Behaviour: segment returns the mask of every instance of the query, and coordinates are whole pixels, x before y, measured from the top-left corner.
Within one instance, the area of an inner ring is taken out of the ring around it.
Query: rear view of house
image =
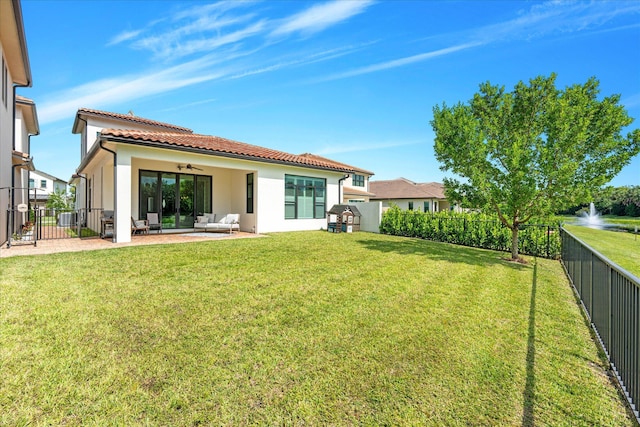
[[[214,136],[196,134],[190,129],[129,114],[121,114],[83,108],[78,110],[72,131],[81,135],[81,161],[74,179],[77,189],[77,208],[98,208],[114,212],[114,242],[125,242],[131,239],[130,218],[145,218],[148,213],[158,214],[161,219],[163,232],[193,230],[197,217],[207,213],[238,214],[240,231],[257,233],[302,230],[316,230],[326,227],[325,215],[327,207],[340,202],[343,182],[361,170],[326,158],[307,154],[297,155]]]

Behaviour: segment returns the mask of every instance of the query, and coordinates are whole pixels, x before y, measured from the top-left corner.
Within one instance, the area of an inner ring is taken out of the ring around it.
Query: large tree
[[[467,104],[459,103],[451,108],[444,105],[434,107],[432,125],[435,132],[435,153],[443,171],[449,171],[464,179],[444,179],[448,197],[468,204],[496,212],[501,222],[512,231],[512,259],[518,259],[518,227],[535,217],[544,216],[564,208],[589,201],[593,192],[611,180],[640,150],[640,130],[635,130],[623,137],[620,132],[633,121],[619,103],[620,95],[614,95],[598,100],[599,82],[593,77],[583,85],[577,84],[560,90],[555,87],[556,74],[546,77],[540,76],[525,83],[519,82],[512,92],[505,92],[504,88],[487,82],[480,85],[480,90]]]

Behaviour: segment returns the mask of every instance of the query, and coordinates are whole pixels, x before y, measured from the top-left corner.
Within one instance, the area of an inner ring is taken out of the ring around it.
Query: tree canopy
[[[552,74],[548,77],[539,76],[526,83],[519,82],[511,92],[488,82],[481,84],[479,92],[466,104],[459,103],[452,107],[444,105],[434,107],[432,125],[435,132],[435,153],[442,170],[452,172],[464,180],[445,179],[447,196],[466,205],[495,211],[502,222],[512,230],[512,258],[518,258],[518,227],[535,217],[544,216],[567,207],[589,201],[593,192],[611,180],[640,150],[640,130],[636,129],[623,137],[620,132],[634,121],[619,102],[620,95],[612,95],[599,100],[599,81],[591,77],[586,83],[573,85],[561,90],[555,87],[556,74]]]

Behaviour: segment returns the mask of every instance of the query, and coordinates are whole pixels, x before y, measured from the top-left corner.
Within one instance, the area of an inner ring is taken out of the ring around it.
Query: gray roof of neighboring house
[[[369,181],[369,190],[376,195],[370,198],[373,200],[408,199],[446,199],[444,192],[444,184],[434,182],[426,183],[416,183],[404,178],[400,178],[392,180]]]

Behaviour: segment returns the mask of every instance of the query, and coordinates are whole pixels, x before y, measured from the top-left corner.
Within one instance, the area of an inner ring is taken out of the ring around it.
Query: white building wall
[[[9,188],[12,184],[12,163],[13,135],[13,129],[14,125],[13,118],[13,112],[14,98],[13,100],[12,78],[10,72],[7,67],[9,73],[7,93],[8,98],[5,106],[0,97],[0,245],[8,240],[7,231],[7,208],[10,203],[10,192]],[[4,58],[4,50],[1,42],[0,45],[0,57]],[[0,68],[2,63],[0,59]],[[0,69],[0,76],[2,75]]]
[[[326,179],[326,210],[338,202],[338,180],[343,177],[342,173],[297,168],[278,165],[264,165],[259,168],[257,189],[259,196],[257,203],[258,223],[255,231],[259,233],[326,229],[327,225],[326,217],[319,219],[285,219],[284,198],[285,200],[284,176],[288,174]]]
[[[361,214],[360,221],[360,231],[379,233],[379,229],[383,211],[382,202],[372,202],[358,203],[356,206]]]
[[[149,170],[212,176],[212,211],[217,214],[240,213],[240,230],[248,232],[266,233],[271,232],[326,229],[326,217],[315,219],[285,219],[284,189],[284,179],[287,174],[325,179],[327,184],[326,195],[326,210],[338,202],[338,180],[344,176],[342,173],[236,159],[130,145],[121,144],[117,146],[118,160],[117,206],[113,207],[113,194],[110,190],[113,186],[113,168],[109,161],[111,153],[87,166],[86,171],[94,187],[93,200],[101,200],[102,206],[91,206],[118,210],[117,241],[122,242],[130,241],[130,216],[138,217],[139,211],[138,191],[140,170]],[[254,173],[254,214],[246,214],[246,173]],[[179,170],[178,166],[189,164],[203,170]],[[101,165],[101,173],[99,177],[95,175],[96,171],[93,165]],[[115,148],[113,143],[108,143],[111,149]]]

